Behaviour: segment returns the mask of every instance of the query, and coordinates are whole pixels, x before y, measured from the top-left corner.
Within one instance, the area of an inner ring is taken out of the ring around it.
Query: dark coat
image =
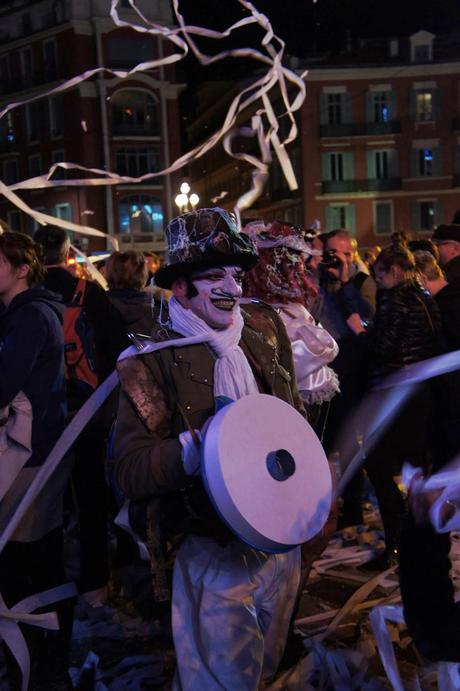
[[[32,436],[33,453],[27,465],[34,466],[41,464],[63,429],[66,413],[62,322],[63,308],[57,296],[41,288],[25,290],[15,297],[0,318],[0,408],[9,405],[19,391],[23,391],[31,403],[33,415]]]
[[[209,348],[204,343],[180,348],[166,348],[157,352],[124,360],[118,365],[121,387],[114,443],[117,481],[128,497],[135,499],[151,497],[184,489],[189,479],[183,469],[181,445],[178,436],[187,428],[177,406],[179,402],[194,429],[200,429],[214,413],[213,374],[215,359]],[[274,395],[291,404],[304,414],[304,409],[297,391],[290,343],[283,323],[274,310],[266,306],[256,308],[245,304],[243,314],[245,323],[240,344],[246,355],[262,392]],[[157,325],[155,340],[169,340],[180,336]]]
[[[394,369],[432,357],[440,352],[440,321],[439,310],[433,297],[415,280],[407,280],[390,289],[379,290],[377,294],[377,308],[373,327],[370,334],[371,371],[375,374],[383,375]]]
[[[127,348],[131,343],[126,334],[129,332],[133,332],[147,335],[151,335],[154,325],[154,319],[152,312],[151,297],[147,292],[130,289],[110,289],[107,294],[110,301],[121,316],[124,335],[126,338],[125,344]]]

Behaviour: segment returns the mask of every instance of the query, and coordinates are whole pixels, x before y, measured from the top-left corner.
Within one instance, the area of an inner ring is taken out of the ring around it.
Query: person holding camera
[[[345,230],[335,230],[321,236],[324,249],[322,259],[318,267],[319,289],[319,299],[311,310],[314,316],[335,339],[339,346],[339,353],[331,365],[337,374],[340,382],[340,393],[332,399],[328,415],[328,421],[323,442],[329,457],[340,455],[338,443],[340,436],[340,429],[346,422],[346,417],[357,404],[364,392],[366,383],[365,344],[348,325],[347,321],[353,314],[367,326],[371,319],[371,308],[362,297],[355,283],[356,277],[353,262],[354,251],[350,234]],[[362,471],[349,483],[343,497],[342,513],[339,519],[339,527],[361,524],[363,519],[361,504],[362,482]]]

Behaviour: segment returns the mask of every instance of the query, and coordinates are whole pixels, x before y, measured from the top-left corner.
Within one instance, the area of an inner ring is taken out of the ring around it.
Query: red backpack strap
[[[85,279],[81,278],[78,281],[75,291],[70,304],[72,306],[82,306],[83,300],[85,295],[87,282]]]

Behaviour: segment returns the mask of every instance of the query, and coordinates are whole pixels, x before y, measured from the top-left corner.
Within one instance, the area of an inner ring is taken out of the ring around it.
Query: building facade
[[[136,177],[165,168],[180,155],[178,96],[181,87],[175,81],[174,67],[168,66],[120,79],[105,71],[62,94],[50,97],[43,94],[67,79],[101,66],[125,71],[140,63],[165,55],[169,49],[168,43],[157,36],[116,27],[109,15],[110,0],[14,0],[3,5],[0,15],[0,103],[21,102],[39,94],[41,98],[11,111],[0,122],[0,176],[8,184],[46,173],[54,162],[69,161],[90,168]],[[162,252],[165,247],[163,229],[172,212],[173,181],[169,175],[143,183],[100,187],[62,185],[54,188],[20,193],[26,203],[33,208],[74,222],[89,225],[115,236],[119,241],[120,249],[132,247]],[[0,215],[12,229],[33,233],[36,223],[3,200],[0,204]],[[136,3],[149,19],[164,25],[172,25],[170,3],[146,1]],[[105,249],[105,240],[80,236],[74,239],[88,249]],[[122,0],[120,10],[121,18],[137,20],[127,1]],[[58,169],[52,178],[80,177],[80,173]]]
[[[298,118],[299,136],[288,148],[300,189],[290,192],[275,156],[265,194],[244,215],[248,217],[277,218],[291,223],[309,225],[317,219],[323,229],[348,228],[364,247],[386,243],[394,230],[402,230],[428,235],[437,224],[451,220],[460,203],[460,37],[438,37],[421,30],[409,38],[364,41],[341,55],[292,62],[292,68],[308,69],[306,98]],[[216,200],[230,209],[250,185],[250,169],[247,164],[230,158],[221,147],[195,162],[190,169],[192,185],[204,204]],[[223,123],[225,111],[234,95],[248,83],[203,86],[197,94],[198,104],[196,117],[188,128],[193,143],[197,142],[206,125],[212,133]],[[233,147],[237,151],[254,152],[252,140],[240,138]],[[282,137],[288,128],[287,117],[279,120]],[[251,115],[249,111],[239,125],[249,125]]]
[[[362,246],[384,244],[394,230],[403,230],[418,234],[430,234],[436,225],[451,220],[460,203],[460,62],[452,56],[458,55],[458,44],[439,41],[430,32],[420,31],[405,41],[380,42],[379,63],[374,50],[368,61],[337,65],[319,65],[310,69],[307,79],[307,96],[302,113],[302,149],[304,219],[319,218],[325,231],[343,226],[356,234]]]

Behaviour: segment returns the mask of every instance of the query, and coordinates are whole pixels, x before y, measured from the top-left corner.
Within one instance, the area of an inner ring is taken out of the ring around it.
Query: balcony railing
[[[390,134],[396,134],[400,132],[400,121],[393,121],[391,122],[377,122],[355,123],[351,123],[329,124],[320,126],[320,137],[341,137],[368,136]]]
[[[112,127],[112,136],[160,136],[159,124],[143,125],[139,125],[123,123],[114,123]]]
[[[336,181],[322,181],[322,193],[325,194],[342,193],[342,194],[363,192],[384,191],[401,189],[402,185],[401,178],[387,178],[383,179],[350,180]]]
[[[124,233],[115,235],[120,245],[124,250],[128,247],[134,247],[140,250],[145,249],[157,252],[164,252],[167,250],[165,237],[163,233]]]

